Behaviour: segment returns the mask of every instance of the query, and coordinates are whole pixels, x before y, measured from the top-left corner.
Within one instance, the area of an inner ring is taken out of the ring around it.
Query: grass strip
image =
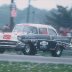
[[[23,62],[6,62],[0,61],[0,72],[72,72],[72,65],[64,64],[51,64],[41,63],[37,63]]]

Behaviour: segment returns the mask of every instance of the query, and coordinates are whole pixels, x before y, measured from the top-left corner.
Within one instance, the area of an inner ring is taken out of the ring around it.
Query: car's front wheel
[[[51,51],[51,53],[53,57],[60,57],[62,54],[63,48],[60,46],[56,46],[55,50]]]
[[[22,54],[29,55],[35,55],[37,51],[35,46],[31,43],[27,43],[22,51],[24,53]]]

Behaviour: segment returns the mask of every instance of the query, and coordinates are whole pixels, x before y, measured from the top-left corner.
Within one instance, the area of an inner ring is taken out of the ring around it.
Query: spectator
[[[10,26],[11,25],[7,24],[3,26],[3,32],[9,32],[10,28]]]

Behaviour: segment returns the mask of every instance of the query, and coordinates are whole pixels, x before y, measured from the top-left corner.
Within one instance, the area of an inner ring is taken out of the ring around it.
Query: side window
[[[36,27],[28,26],[24,26],[24,27],[23,31],[29,34],[38,34],[37,28]]]
[[[51,36],[57,36],[57,33],[52,29],[48,28],[48,34]]]
[[[49,34],[47,32],[47,28],[39,28],[39,34]]]
[[[31,29],[29,30],[31,30],[33,34],[38,34],[37,28],[35,27],[31,27]]]

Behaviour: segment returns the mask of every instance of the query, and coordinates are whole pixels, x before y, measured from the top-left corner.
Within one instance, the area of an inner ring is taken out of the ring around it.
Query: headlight
[[[17,38],[20,42],[21,41],[21,37],[19,36],[17,36]]]

